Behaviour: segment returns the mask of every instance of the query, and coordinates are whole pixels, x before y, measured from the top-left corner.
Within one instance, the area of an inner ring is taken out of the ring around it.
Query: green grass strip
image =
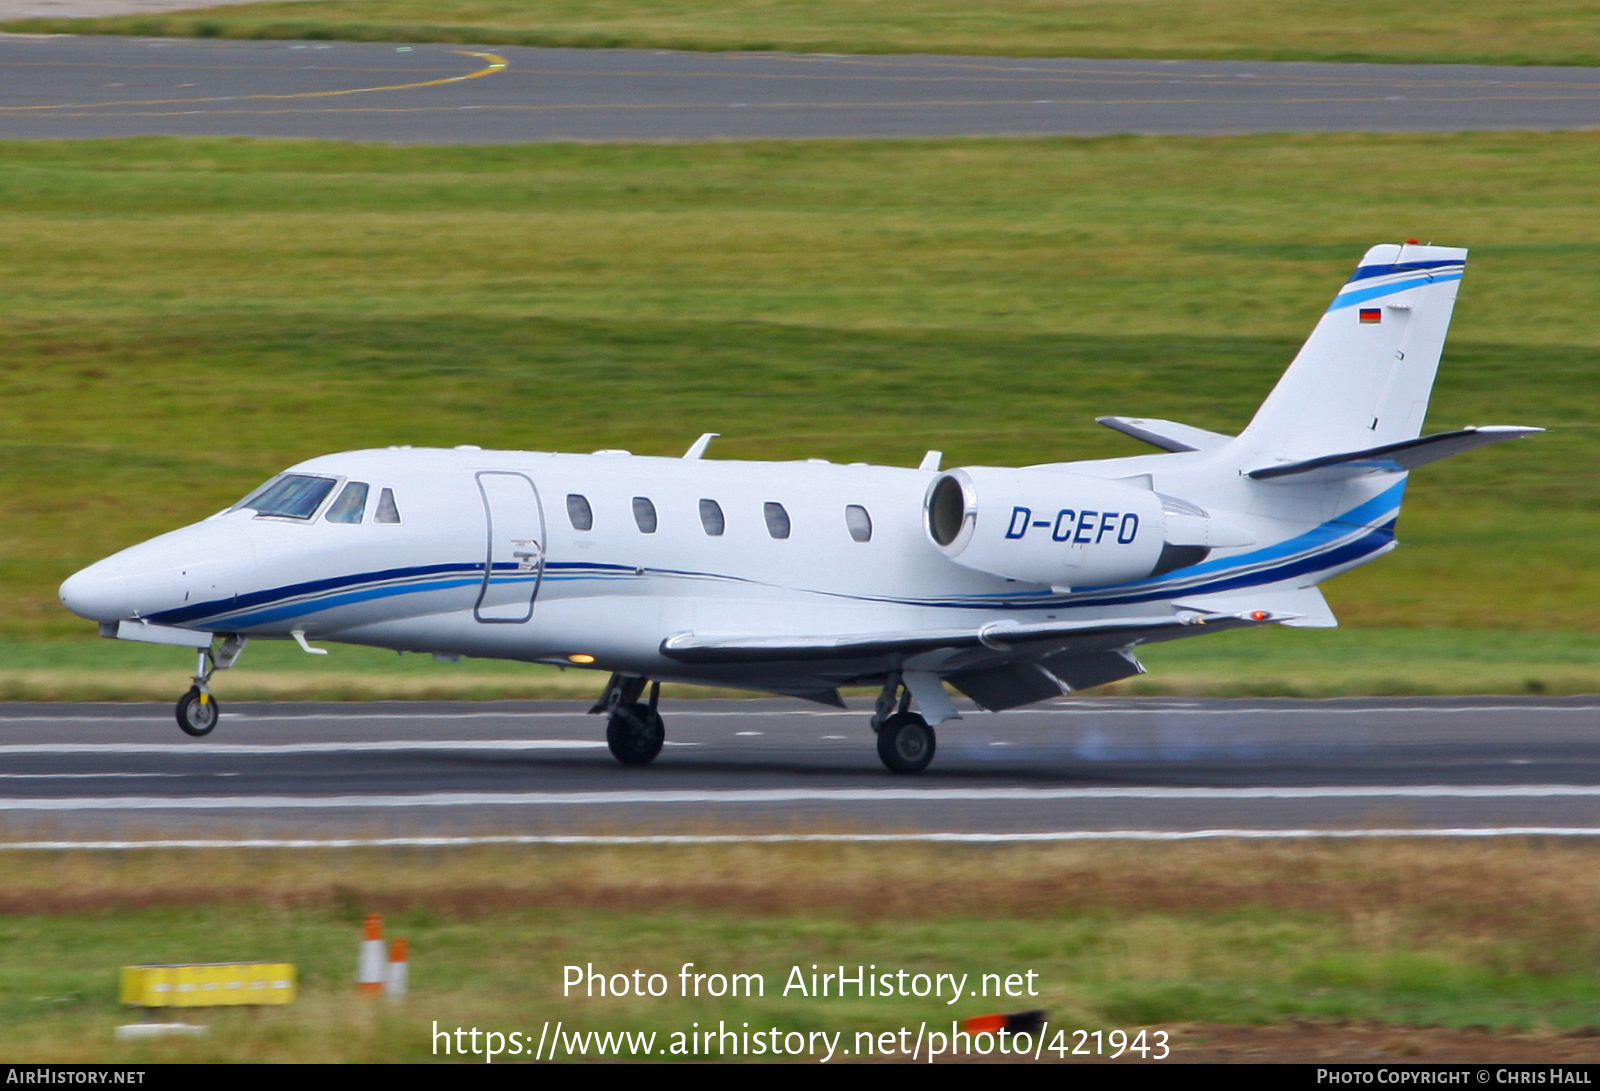
[[[1000,1010],[1046,1008],[1055,1027],[1103,1029],[1196,1021],[1255,1025],[1309,1019],[1567,1033],[1592,1025],[1600,996],[1593,845],[1372,845],[1210,845],[1005,848],[810,846],[270,852],[266,851],[4,854],[8,880],[0,896],[0,1029],[12,1061],[257,1060],[431,1060],[433,1024],[527,1032],[561,1019],[569,1030],[689,1031],[694,1023],[809,1030],[879,1032]],[[112,1027],[135,1016],[116,1007],[116,969],[132,963],[273,960],[297,965],[301,998],[284,1009],[181,1013],[213,1027],[206,1039],[113,1047]],[[945,1002],[932,998],[783,994],[797,965],[803,976],[861,965],[892,973],[1033,974],[1037,996]],[[412,992],[406,1004],[362,1006],[352,993],[363,913],[384,912],[387,934],[410,940]],[[603,973],[661,973],[670,989],[659,999],[562,993],[568,964]],[[759,996],[681,996],[685,962],[693,972],[760,975]]]
[[[1549,427],[1546,435],[1428,467],[1413,475],[1395,554],[1326,587],[1347,627],[1507,632],[1492,688],[1592,688],[1561,637],[1600,629],[1600,355],[1600,230],[1591,211],[1600,176],[1600,138],[1592,134],[1450,135],[407,148],[304,142],[157,139],[0,145],[0,482],[0,640],[86,639],[92,628],[60,608],[54,589],[69,572],[117,549],[218,510],[285,465],[328,451],[399,443],[679,454],[700,431],[721,431],[714,458],[830,458],[913,465],[930,446],[946,451],[946,464],[1011,464],[1138,453],[1142,446],[1092,423],[1100,413],[1162,416],[1228,432],[1242,427],[1368,244],[1412,236],[1474,249],[1427,425],[1515,423]],[[1384,656],[1348,673],[1401,690],[1454,692],[1490,684],[1440,670],[1479,641],[1470,635],[1407,682],[1407,666],[1429,659],[1398,634]],[[1309,693],[1339,689],[1320,666],[1259,685]],[[11,644],[0,656],[11,693],[29,692]],[[1284,647],[1311,647],[1312,634],[1282,633]]]
[[[262,3],[152,16],[141,15],[93,19],[30,18],[0,24],[12,32],[420,42],[424,41],[557,47],[881,53],[911,52],[1030,56],[1171,57],[1211,59],[1594,65],[1600,62],[1600,15],[1591,5],[1535,0],[1468,0],[1446,5],[1426,0],[1181,0],[998,0],[977,6],[952,0],[816,0],[803,4],[777,4],[762,0],[726,0],[707,4],[641,0],[326,0],[312,3]]]

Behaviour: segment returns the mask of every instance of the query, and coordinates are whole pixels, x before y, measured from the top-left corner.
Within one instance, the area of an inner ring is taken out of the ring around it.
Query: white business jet
[[[175,712],[185,733],[210,734],[220,714],[208,687],[214,671],[232,667],[249,639],[291,639],[313,655],[312,640],[590,668],[611,674],[599,703],[612,753],[624,764],[648,764],[662,749],[661,680],[753,689],[842,706],[839,686],[882,686],[871,721],[882,762],[897,773],[922,771],[935,754],[935,725],[960,717],[946,683],[986,710],[1004,710],[1140,674],[1139,645],[1267,624],[1335,626],[1317,583],[1389,552],[1409,470],[1457,453],[1541,430],[1527,427],[1471,427],[1419,438],[1467,251],[1411,243],[1371,248],[1249,425],[1235,437],[1163,420],[1108,417],[1099,420],[1164,452],[1098,461],[941,470],[937,451],[915,469],[857,464],[707,460],[708,433],[681,458],[400,447],[325,455],[290,468],[218,515],[122,551],[71,576],[59,589],[63,604],[113,637],[196,648],[197,673]]]

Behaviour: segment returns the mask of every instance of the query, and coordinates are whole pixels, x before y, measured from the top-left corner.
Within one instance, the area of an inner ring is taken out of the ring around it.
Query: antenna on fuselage
[[[683,456],[684,460],[698,460],[703,457],[712,439],[717,438],[721,433],[704,433],[693,443]]]

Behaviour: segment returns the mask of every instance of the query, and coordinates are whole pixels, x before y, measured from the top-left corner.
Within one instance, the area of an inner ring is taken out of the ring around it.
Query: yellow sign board
[[[120,1002],[125,1005],[149,1008],[286,1004],[294,999],[296,988],[296,966],[286,963],[217,963],[126,966],[121,969]]]

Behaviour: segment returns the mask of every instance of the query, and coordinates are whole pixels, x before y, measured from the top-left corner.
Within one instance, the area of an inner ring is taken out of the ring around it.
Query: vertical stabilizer
[[[1372,447],[1419,437],[1468,251],[1459,248],[1385,244],[1371,248],[1328,308],[1295,359],[1236,443],[1250,456],[1293,460]]]

